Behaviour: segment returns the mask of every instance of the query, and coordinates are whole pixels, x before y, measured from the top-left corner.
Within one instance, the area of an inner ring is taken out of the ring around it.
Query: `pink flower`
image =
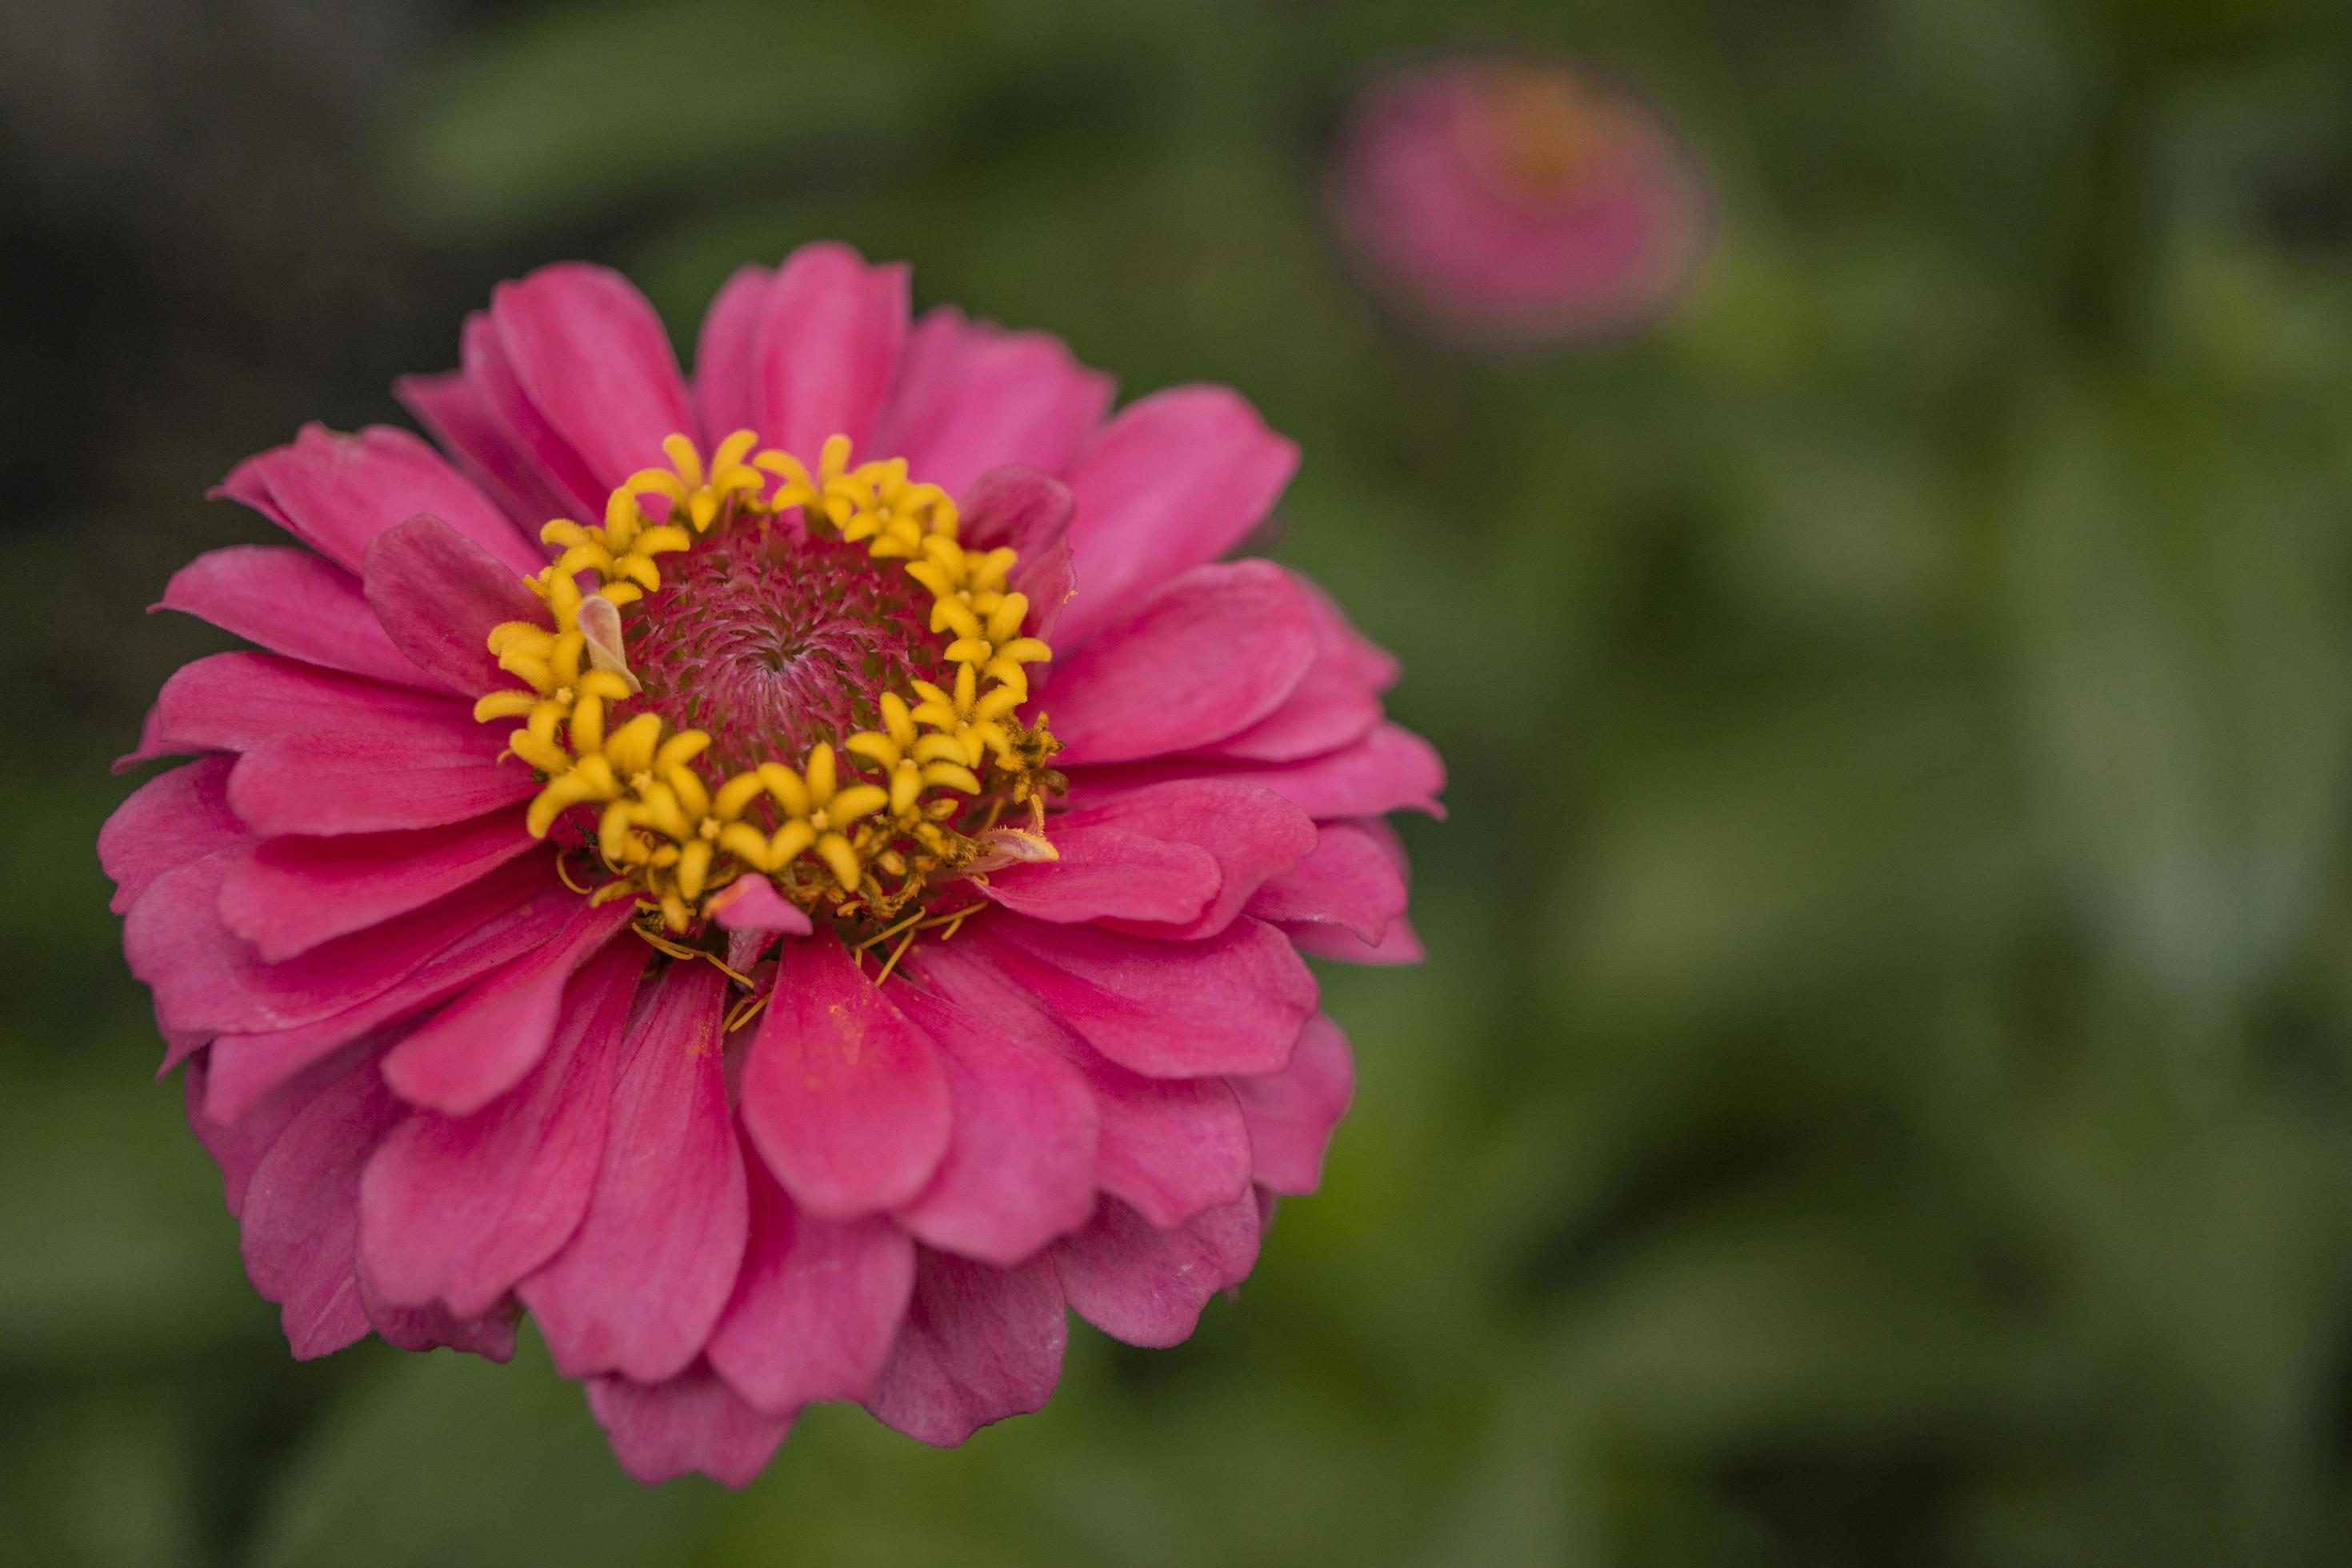
[[[1418,958],[1390,810],[1435,807],[1439,762],[1381,708],[1397,668],[1310,584],[1265,561],[1220,561],[1275,504],[1297,454],[1227,390],[1173,388],[1108,415],[1112,388],[1054,340],[934,311],[908,324],[906,272],[823,244],[731,279],[707,315],[690,386],[648,305],[614,273],[567,263],[505,286],[464,327],[462,370],[399,386],[450,457],[396,429],[302,435],[237,467],[222,488],[310,546],[223,549],[183,569],[163,599],[262,646],[192,663],[166,683],[131,759],[195,754],[137,789],[100,836],[132,971],[150,986],[194,1130],[219,1164],[250,1274],[304,1358],[364,1336],[505,1357],[526,1309],[637,1477],[751,1478],[807,1401],[856,1399],[897,1430],[939,1445],[1045,1403],[1059,1373],[1066,1308],[1131,1343],[1170,1346],[1251,1268],[1275,1194],[1308,1192],[1353,1085],[1347,1042],[1323,1016],[1301,952],[1382,963]]]
[[[1454,58],[1416,66],[1375,82],[1354,105],[1334,163],[1331,197],[1341,230],[1371,278],[1405,310],[1442,336],[1491,347],[1528,347],[1623,331],[1655,315],[1683,289],[1705,247],[1709,216],[1704,184],[1684,148],[1649,106],[1583,71],[1525,58]]]

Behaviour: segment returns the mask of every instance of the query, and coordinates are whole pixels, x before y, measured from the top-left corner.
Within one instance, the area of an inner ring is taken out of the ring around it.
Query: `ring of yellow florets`
[[[1009,547],[973,552],[960,543],[957,507],[939,487],[909,481],[903,459],[851,466],[849,439],[836,435],[824,444],[815,473],[740,429],[704,460],[689,438],[675,434],[662,443],[673,467],[641,470],[610,494],[601,528],[558,519],[541,531],[562,553],[527,583],[550,610],[552,625],[503,622],[488,637],[497,662],[529,688],[491,692],[475,705],[477,720],[523,719],[508,744],[543,781],[526,815],[530,832],[541,838],[573,807],[598,808],[593,847],[611,879],[588,891],[596,903],[630,896],[672,932],[689,931],[720,892],[748,875],[764,876],[788,900],[872,940],[922,927],[925,892],[1013,861],[1055,858],[1043,833],[1045,803],[1064,783],[1046,764],[1058,748],[1043,719],[1025,726],[1016,713],[1028,696],[1026,667],[1050,658],[1048,647],[1023,631],[1031,605],[1006,584],[1018,557]],[[815,744],[797,764],[772,759],[729,778],[708,777],[697,763],[711,742],[705,731],[671,729],[656,712],[625,713],[641,689],[625,659],[621,611],[662,584],[657,560],[740,518],[797,509],[809,531],[865,546],[867,559],[886,570],[892,563],[931,595],[929,630],[948,638],[939,679],[879,696],[880,728]],[[667,500],[667,520],[656,522],[642,504],[648,495]],[[998,825],[1008,806],[1026,809],[1028,827]]]

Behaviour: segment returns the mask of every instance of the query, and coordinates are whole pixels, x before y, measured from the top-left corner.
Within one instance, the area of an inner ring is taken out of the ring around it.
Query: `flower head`
[[[565,264],[504,286],[464,330],[462,369],[399,388],[448,456],[394,429],[301,436],[238,467],[223,488],[309,545],[215,551],[175,575],[163,599],[260,645],[193,663],[167,682],[130,763],[194,753],[131,795],[99,845],[197,1133],[219,1163],[251,1274],[304,1357],[364,1336],[504,1356],[527,1310],[635,1475],[750,1478],[808,1401],[854,1398],[897,1429],[939,1444],[1045,1402],[1059,1373],[1066,1309],[1131,1342],[1169,1345],[1251,1268],[1272,1195],[1311,1189],[1352,1072],[1300,952],[1386,963],[1416,958],[1390,810],[1435,807],[1436,758],[1381,710],[1396,668],[1308,584],[1265,562],[1221,560],[1274,504],[1296,457],[1234,394],[1199,386],[1153,395],[1108,417],[1109,386],[1054,341],[935,311],[908,325],[904,271],[817,245],[731,279],[707,316],[689,388],[649,307],[614,274]]]
[[[1376,282],[1406,310],[1442,335],[1493,347],[1533,347],[1622,331],[1654,316],[1681,292],[1704,249],[1709,218],[1706,189],[1687,153],[1654,110],[1622,89],[1576,68],[1522,57],[1477,57],[1425,62],[1375,82],[1353,105],[1333,168],[1332,202],[1341,230]]]

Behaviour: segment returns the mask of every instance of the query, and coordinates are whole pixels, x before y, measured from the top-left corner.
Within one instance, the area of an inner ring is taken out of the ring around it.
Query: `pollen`
[[[611,493],[599,524],[558,518],[541,530],[556,558],[526,583],[546,609],[545,620],[504,622],[488,635],[488,651],[521,685],[481,697],[477,720],[519,721],[507,744],[540,780],[525,816],[530,832],[563,847],[566,880],[598,903],[635,899],[642,931],[667,953],[700,955],[713,897],[746,877],[765,878],[782,896],[841,931],[861,954],[893,938],[885,976],[919,931],[955,932],[990,870],[1055,858],[1045,806],[1066,787],[1045,716],[1024,721],[1032,668],[1052,659],[1025,595],[1010,588],[1016,552],[968,548],[953,499],[909,474],[903,459],[856,464],[846,437],[825,440],[813,467],[740,429],[705,457],[683,434],[664,440],[669,468],[640,470]]]

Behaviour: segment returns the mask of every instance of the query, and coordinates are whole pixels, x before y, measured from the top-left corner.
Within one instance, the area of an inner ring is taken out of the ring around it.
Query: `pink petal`
[[[218,908],[229,930],[253,944],[264,961],[279,962],[329,941],[403,915],[469,883],[540,844],[527,833],[520,810],[507,810],[446,826],[397,833],[272,838],[257,844],[254,855],[233,867],[222,888]]]
[[[410,1104],[452,1116],[468,1116],[511,1089],[541,1060],[554,1037],[572,972],[626,927],[635,911],[625,900],[597,908],[583,901],[565,932],[545,944],[520,956],[443,1007],[385,1056],[383,1068],[388,1082]]]
[[[206,749],[201,746],[173,742],[163,732],[160,703],[152,704],[142,720],[138,744],[133,751],[117,758],[110,763],[110,771],[118,774],[130,771],[150,761],[167,756],[194,754]]]
[[[747,875],[709,900],[708,906],[721,929],[731,932],[763,931],[806,937],[814,929],[806,913],[782,898],[765,877]]]
[[[575,454],[555,437],[516,384],[488,311],[480,310],[467,316],[460,333],[462,368],[436,377],[410,376],[394,382],[394,394],[457,458],[461,466],[507,510],[525,542],[544,553],[539,535],[546,520],[576,513],[592,521],[596,520],[554,475],[522,434],[526,426],[541,434],[584,482],[593,484]]]
[[[1041,1009],[1036,1000],[989,960],[960,942],[952,947],[929,943],[917,961],[919,975],[1013,1049],[1058,1058],[1081,1073],[1097,1107],[1096,1183],[1145,1214],[1154,1224],[1169,1226],[1246,1192],[1250,1184],[1251,1149],[1234,1094],[1222,1079],[1149,1079],[1111,1062]]]
[[[604,1154],[617,1056],[644,956],[616,945],[582,967],[565,992],[561,1024],[546,1058],[517,1090],[469,1117],[415,1114],[396,1127],[367,1166],[361,1191],[363,1254],[370,1278],[390,1300],[417,1305],[441,1300],[460,1315],[484,1312],[569,1240],[585,1212]]]
[[[475,929],[516,910],[550,881],[547,865],[529,860],[504,868],[373,931],[339,939],[282,963],[266,963],[221,923],[215,905],[234,856],[216,856],[165,874],[131,910],[125,922],[125,949],[133,974],[153,988],[163,1026],[173,1029],[264,1030],[312,1022],[375,995]]]
[[[429,745],[450,734],[474,734],[469,705],[440,694],[331,671],[271,653],[239,651],[208,656],[183,667],[167,680],[157,701],[163,732],[174,743],[205,749],[245,751],[283,736],[326,732],[390,735]]]
[[[1245,730],[1213,745],[1217,755],[1268,762],[1295,761],[1328,752],[1362,738],[1383,717],[1379,694],[1395,683],[1401,669],[1394,659],[1355,630],[1334,603],[1315,584],[1293,574],[1316,628],[1318,651],[1315,662],[1278,709]]]
[[[248,837],[248,831],[228,805],[226,784],[234,758],[217,755],[205,757],[156,776],[139,787],[112,814],[100,831],[97,847],[101,868],[118,886],[110,907],[116,913],[126,911],[158,877],[170,870],[232,846]]]
[[[656,1484],[697,1471],[734,1489],[749,1484],[763,1469],[790,1428],[790,1415],[769,1415],[751,1407],[705,1364],[698,1363],[668,1380],[649,1385],[610,1375],[593,1378],[584,1385],[590,1408],[605,1432],[623,1468],[641,1483]]]
[[[1157,1228],[1123,1204],[1106,1198],[1087,1228],[1055,1247],[1053,1257],[1070,1307],[1094,1326],[1129,1343],[1156,1347],[1175,1345],[1190,1336],[1210,1296],[1241,1283],[1255,1266],[1261,1234],[1255,1198],[1245,1196],[1203,1212],[1171,1228]]]
[[[493,291],[491,313],[499,341],[526,395],[606,489],[617,486],[642,467],[666,465],[660,442],[674,432],[696,439],[698,432],[666,331],[657,315],[633,285],[612,269],[580,262],[563,262],[538,268],[519,281],[501,285]]]
[[[486,921],[378,993],[313,1022],[281,1028],[222,1035],[211,1047],[207,1109],[215,1118],[233,1119],[286,1079],[348,1042],[396,1021],[407,1019],[456,994],[495,967],[551,939],[577,911],[579,897],[551,879],[545,888],[509,910]]]
[[[1188,386],[1161,391],[1129,405],[1105,426],[1066,473],[1078,504],[1070,533],[1083,595],[1066,612],[1058,637],[1073,647],[1122,617],[1131,604],[1192,568],[1217,558],[1240,542],[1267,514],[1297,467],[1297,447],[1269,431],[1246,402],[1224,387]]]
[[[363,1336],[370,1327],[356,1276],[357,1190],[361,1173],[380,1140],[404,1113],[374,1073],[362,1066],[328,1084],[292,1119],[254,1171],[244,1194],[241,1218],[242,1249],[249,1277],[263,1298],[282,1304],[281,1321],[297,1359],[307,1359],[336,1351]]]
[[[989,469],[960,495],[960,536],[973,549],[1013,548],[1019,558],[1008,578],[1008,586],[1030,600],[1029,633],[1041,638],[1053,634],[1063,608],[1076,590],[1066,530],[1075,504],[1067,486],[1034,468],[1007,464]]]
[[[1349,821],[1321,823],[1317,848],[1295,866],[1266,882],[1249,901],[1248,914],[1290,926],[1303,922],[1342,928],[1370,945],[1378,943],[1392,921],[1405,911],[1408,893],[1399,866],[1375,828]]]
[[[304,426],[295,442],[246,460],[225,482],[218,492],[257,507],[311,547],[352,571],[358,571],[367,544],[384,531],[423,512],[437,517],[523,574],[536,570],[544,558],[489,500],[415,436],[391,426],[370,426],[354,436],[336,435],[315,424]]]
[[[385,531],[368,546],[362,574],[366,601],[385,633],[416,668],[468,700],[493,690],[520,687],[521,682],[500,668],[486,645],[492,628],[509,620],[552,626],[546,607],[509,566],[433,517],[418,517]]]
[[[731,275],[714,298],[704,317],[697,344],[693,394],[703,430],[715,444],[737,429],[756,426],[759,414],[760,331],[772,288],[773,272],[764,267],[744,266]]]
[[[1353,1097],[1354,1073],[1348,1042],[1335,1024],[1319,1015],[1305,1026],[1287,1067],[1279,1074],[1231,1080],[1250,1137],[1255,1183],[1279,1194],[1306,1194],[1318,1187],[1328,1142]]]
[[[1082,922],[1109,917],[1180,925],[1196,919],[1219,889],[1223,878],[1217,861],[1203,848],[1107,826],[1075,824],[1055,827],[1050,837],[1060,858],[1055,861],[1017,865],[990,874],[979,889],[987,899],[1026,916],[1055,923]]]
[[[469,314],[461,331],[461,360],[467,381],[509,449],[499,470],[518,489],[530,481],[551,505],[542,508],[546,517],[566,517],[590,523],[601,522],[604,500],[611,487],[602,486],[580,453],[551,422],[524,388],[491,310]]]
[[[895,1207],[915,1197],[937,1168],[949,1137],[951,1110],[946,1078],[932,1045],[862,973],[837,938],[823,935],[785,943],[780,973],[741,1077],[742,1115],[752,1142],[797,1205],[822,1218],[843,1220]]]
[[[1317,957],[1370,965],[1392,966],[1420,963],[1426,956],[1425,951],[1407,919],[1401,915],[1391,922],[1378,943],[1368,943],[1346,930],[1325,923],[1307,922],[1286,922],[1283,928],[1299,951]]]
[[[1217,935],[1186,942],[1168,942],[1081,926],[1056,926],[1016,917],[995,916],[973,921],[970,938],[1107,1058],[1147,1076],[1174,1078],[1278,1071],[1318,997],[1314,980],[1279,931],[1245,916]]]
[[[1061,836],[1080,826],[1108,826],[1205,850],[1216,860],[1220,874],[1218,891],[1196,918],[1171,925],[1118,919],[1105,922],[1133,934],[1186,941],[1224,931],[1261,886],[1309,853],[1318,839],[1316,824],[1307,814],[1271,790],[1223,780],[1179,781],[1121,792],[1091,787],[1073,793],[1073,808],[1048,826],[1058,845]]]
[[[199,1051],[188,1060],[184,1075],[184,1110],[191,1130],[220,1170],[225,1206],[232,1216],[240,1215],[252,1174],[289,1124],[325,1088],[354,1070],[364,1070],[388,1041],[385,1036],[356,1042],[292,1076],[232,1121],[216,1120],[205,1110],[211,1063],[209,1051]]]
[[[1444,765],[1426,742],[1394,723],[1383,723],[1357,742],[1323,755],[1284,763],[1251,763],[1207,758],[1172,758],[1111,768],[1082,768],[1072,771],[1073,797],[1100,790],[1115,792],[1176,780],[1223,780],[1273,790],[1317,818],[1378,816],[1397,809],[1416,809],[1442,818],[1444,813],[1436,797],[1445,784]]]
[[[759,407],[754,425],[765,440],[814,465],[824,442],[835,434],[847,435],[860,456],[884,454],[866,452],[875,420],[897,371],[908,331],[908,268],[897,264],[868,268],[855,250],[835,242],[804,245],[786,258],[772,279],[759,339]]]
[[[455,459],[456,466],[507,515],[527,544],[536,545],[542,522],[566,510],[541,472],[520,453],[509,434],[498,422],[478,388],[463,370],[434,375],[414,374],[395,378],[394,395]]]
[[[901,1009],[938,1044],[946,1068],[954,1114],[950,1145],[929,1187],[895,1216],[915,1237],[935,1247],[1000,1266],[1012,1266],[1086,1221],[1093,1204],[1100,1118],[1084,1076],[1065,1061],[990,1028],[944,999],[911,984],[898,996]]]
[[[747,1238],[748,1204],[744,1163],[727,1109],[719,1033],[727,982],[709,965],[675,965],[661,976],[651,1005],[632,1029],[614,1096],[605,1152],[586,1216],[569,1243],[543,1268],[521,1280],[517,1292],[537,1318],[561,1372],[573,1378],[614,1370],[637,1382],[656,1384],[683,1371],[698,1355],[730,1293]]]
[[[751,1215],[750,1239],[731,1299],[706,1350],[711,1364],[755,1406],[785,1416],[809,1402],[864,1397],[887,1357],[908,1303],[915,1270],[915,1247],[906,1234],[881,1215],[838,1225],[803,1215],[757,1162],[751,1162]]]
[[[1050,689],[1041,700],[1071,763],[1101,765],[1156,757],[1207,745],[1240,731],[1276,710],[1305,674],[1317,655],[1314,629],[1302,596],[1281,569],[1263,562],[1239,562],[1195,568],[1052,669]],[[1081,614],[1096,592],[1081,568],[1081,593],[1067,613]]]
[[[540,787],[527,763],[503,752],[507,730],[474,725],[468,714],[453,721],[437,745],[403,737],[328,732],[287,735],[258,743],[236,761],[227,790],[233,809],[257,831],[269,836],[373,833],[433,827],[469,819],[531,797]]]
[[[1011,1269],[1000,1269],[925,1248],[920,1254],[913,1299],[906,1323],[866,1405],[877,1420],[908,1436],[940,1447],[959,1445],[983,1425],[1044,1407],[1057,1382],[1067,1335],[1062,1292],[1050,1261],[1041,1258]]]
[[[509,1304],[500,1304],[472,1319],[460,1319],[436,1305],[419,1308],[397,1306],[383,1300],[362,1268],[356,1269],[362,1308],[373,1331],[396,1348],[413,1352],[447,1347],[502,1363],[510,1359],[515,1341],[516,1315]]]
[[[199,556],[174,574],[156,607],[188,613],[267,648],[318,665],[395,684],[430,688],[431,682],[388,639],[371,614],[357,580],[336,564],[309,552],[289,547],[246,545],[216,550]]]
[[[1009,331],[989,321],[970,321],[950,307],[928,311],[908,336],[898,383],[874,432],[877,454],[906,457],[912,475],[960,495],[985,471],[1000,464],[1017,463],[1055,474],[1066,468],[1108,411],[1113,392],[1111,378],[1081,367],[1060,341],[1043,333]]]

